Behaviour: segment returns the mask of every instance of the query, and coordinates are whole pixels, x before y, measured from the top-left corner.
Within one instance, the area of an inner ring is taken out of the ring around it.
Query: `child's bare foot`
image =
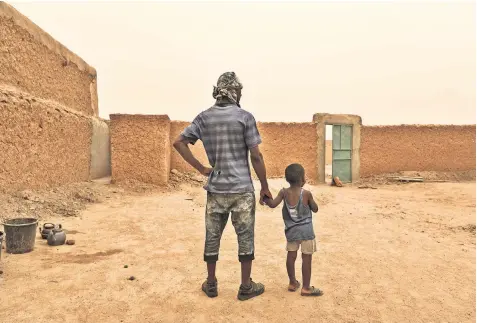
[[[311,288],[305,289],[307,288],[302,288],[301,292],[301,296],[321,296],[324,294],[320,289],[316,288],[313,286],[309,287]]]
[[[297,290],[300,286],[300,282],[296,280],[294,282],[290,282],[288,287],[288,291],[293,292],[297,291]]]

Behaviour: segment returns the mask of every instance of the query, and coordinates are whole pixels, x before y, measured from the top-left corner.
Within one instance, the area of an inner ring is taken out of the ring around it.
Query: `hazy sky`
[[[168,114],[174,120],[191,120],[196,114],[212,105],[212,86],[222,72],[232,70],[238,74],[244,85],[242,107],[254,113],[258,121],[311,121],[313,112],[356,114],[362,116],[364,124],[398,124],[405,123],[466,124],[475,123],[476,21],[473,3],[279,3],[21,3],[9,2],[50,34],[97,69],[100,116],[107,118],[112,113]]]

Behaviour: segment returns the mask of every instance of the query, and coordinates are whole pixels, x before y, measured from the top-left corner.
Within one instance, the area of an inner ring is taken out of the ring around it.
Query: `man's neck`
[[[226,99],[222,99],[220,100],[216,100],[215,106],[216,105],[222,107],[233,105],[240,107],[239,103],[232,102],[231,100]]]

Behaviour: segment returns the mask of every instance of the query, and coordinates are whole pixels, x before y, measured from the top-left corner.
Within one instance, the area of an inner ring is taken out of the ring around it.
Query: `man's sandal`
[[[260,283],[256,283],[251,280],[251,285],[248,287],[241,285],[238,293],[237,298],[242,301],[247,300],[260,295],[264,293],[265,289],[264,285]]]
[[[214,282],[209,282],[207,279],[202,285],[202,290],[207,296],[211,298],[219,296],[218,295],[218,283],[216,279]]]

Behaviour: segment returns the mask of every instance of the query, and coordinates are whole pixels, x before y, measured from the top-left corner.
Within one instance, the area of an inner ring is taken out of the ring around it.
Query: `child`
[[[274,208],[284,201],[282,212],[283,218],[285,225],[285,233],[287,241],[287,250],[288,252],[286,265],[289,278],[289,282],[288,291],[295,291],[300,287],[300,283],[296,280],[295,273],[295,263],[297,256],[297,252],[301,244],[302,260],[302,269],[303,285],[301,292],[301,296],[319,296],[324,295],[322,291],[312,286],[310,288],[311,271],[312,255],[316,250],[316,244],[312,221],[312,210],[315,214],[318,210],[318,206],[314,200],[311,192],[303,189],[305,182],[305,172],[303,167],[299,164],[290,164],[285,171],[285,177],[290,186],[288,189],[282,189],[274,200],[266,199],[265,202],[269,207]]]

